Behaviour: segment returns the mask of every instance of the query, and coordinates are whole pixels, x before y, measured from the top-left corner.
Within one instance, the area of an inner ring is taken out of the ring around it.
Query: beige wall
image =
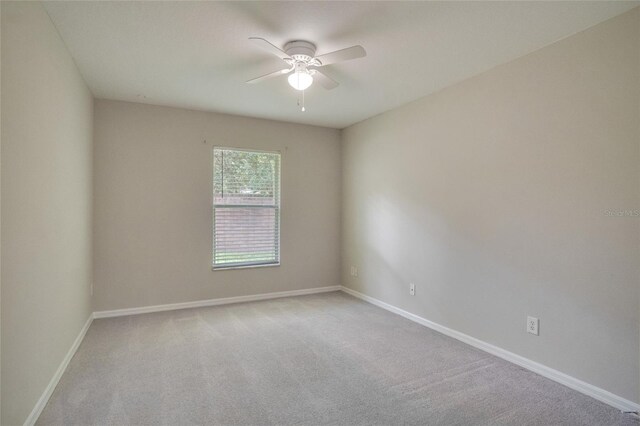
[[[2,322],[1,320],[2,316],[1,312],[2,300],[2,276],[1,272],[2,268],[2,253],[1,249],[2,245],[1,230],[1,225],[0,228],[0,424],[2,421],[2,410],[1,397],[2,393],[1,389],[2,377],[1,373],[2,369],[1,367],[2,365],[1,359],[2,349],[1,340],[2,342],[2,326],[1,328]],[[0,225],[2,223],[1,214],[2,210],[1,203],[2,198],[1,193],[1,177],[2,163],[1,159],[2,143],[2,123],[0,118]],[[0,58],[1,56],[2,34],[1,36],[2,31],[0,31]],[[0,6],[0,24],[2,19],[2,9]],[[2,102],[0,100],[0,117],[2,116],[1,110],[2,110],[1,106]],[[1,58],[0,60],[0,83],[1,81]],[[0,94],[1,92],[1,82],[0,84]]]
[[[2,369],[2,364],[1,360],[2,348],[1,341],[2,343],[2,326],[1,328],[2,323],[1,319],[2,317],[2,313],[1,309],[2,303],[2,276],[1,272],[2,268],[2,253],[1,249],[2,245],[1,230],[1,225],[0,228],[0,424],[2,421],[2,410],[1,397],[2,393],[1,389],[2,377],[1,373]],[[2,143],[2,123],[0,118],[0,225],[2,223],[1,214],[2,210],[1,203],[2,198],[1,191],[1,177],[2,163],[1,159]],[[0,58],[1,56],[2,34],[1,36],[2,31],[0,31]],[[2,13],[2,9],[0,6],[0,26],[1,28]],[[0,100],[0,117],[2,116],[1,110],[2,110],[1,106],[2,102]],[[0,60],[0,83],[1,81],[1,58]],[[0,94],[1,92],[1,82],[0,84]]]
[[[638,8],[628,13],[435,94],[343,130],[343,284],[398,307],[559,370],[628,399],[639,402],[639,349],[640,217],[606,217],[607,209],[640,209],[640,131],[638,123],[640,100],[640,12]],[[525,333],[526,315],[540,317],[540,337]],[[359,277],[349,276],[350,265],[359,266]],[[409,296],[408,282],[416,283],[416,296]]]
[[[1,392],[2,424],[21,424],[33,408],[90,313],[92,216],[95,311],[343,284],[424,317],[563,371],[634,401],[639,401],[640,353],[640,218],[604,216],[607,209],[640,209],[640,14],[638,9],[530,55],[418,101],[350,127],[342,132],[343,238],[342,281],[340,275],[341,148],[339,131],[233,116],[103,100],[94,101],[40,4],[2,2],[1,189]],[[277,267],[211,272],[211,148],[215,145],[282,151],[282,265]],[[538,338],[523,332],[526,314],[541,318],[541,334]],[[417,296],[408,296],[408,282],[417,283]],[[349,275],[350,264],[360,267],[357,279]]]
[[[339,131],[330,129],[218,114],[122,102],[96,100],[94,120],[95,203],[94,258],[95,277],[94,300],[96,311],[338,285],[339,275],[340,168]],[[264,150],[281,150],[282,157],[281,266],[274,267],[218,271],[211,271],[212,187],[212,149],[214,145]]]
[[[2,212],[1,240],[2,248],[2,308],[2,379],[1,388],[2,424],[12,425],[23,424],[90,315],[92,207],[92,97],[45,11],[39,3],[22,3],[2,2],[1,92],[2,150],[1,166]]]

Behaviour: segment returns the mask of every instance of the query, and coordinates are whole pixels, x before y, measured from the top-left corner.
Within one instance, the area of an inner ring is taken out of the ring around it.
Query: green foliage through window
[[[237,150],[224,148],[214,148],[214,171],[213,188],[214,192],[213,239],[213,268],[241,266],[270,265],[279,263],[280,179],[280,153]]]
[[[236,197],[270,199],[274,202],[277,195],[276,187],[279,183],[276,170],[279,166],[279,154],[263,152],[256,152],[225,149],[216,149],[214,155],[214,186],[216,190],[214,194],[216,198],[232,198]]]

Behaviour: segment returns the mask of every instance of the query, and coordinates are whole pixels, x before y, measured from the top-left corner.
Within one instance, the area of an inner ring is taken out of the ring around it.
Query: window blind
[[[214,148],[213,241],[213,268],[220,268],[280,264],[280,154],[275,152],[250,151],[224,148]]]

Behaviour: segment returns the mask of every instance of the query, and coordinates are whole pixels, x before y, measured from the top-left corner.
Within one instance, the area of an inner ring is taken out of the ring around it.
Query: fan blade
[[[250,37],[249,40],[253,41],[257,45],[263,49],[277,56],[282,59],[290,59],[290,57],[283,51],[268,41],[262,38],[256,37]]]
[[[326,74],[315,68],[315,72],[313,76],[314,80],[318,82],[322,87],[328,90],[330,90],[335,88],[340,84],[334,80],[326,75]]]
[[[256,83],[275,77],[289,73],[293,69],[285,68],[287,69],[283,69],[261,76],[247,81],[245,82],[251,84]]]
[[[358,46],[354,46],[329,53],[318,56],[314,59],[320,60],[320,65],[318,66],[323,66],[339,62],[365,57],[366,53],[365,49],[361,46],[357,45]]]

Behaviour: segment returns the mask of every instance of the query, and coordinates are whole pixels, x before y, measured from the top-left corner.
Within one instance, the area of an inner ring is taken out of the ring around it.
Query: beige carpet
[[[340,292],[215,307],[193,309],[98,320],[94,322],[37,424],[183,425],[200,424],[279,425],[292,424],[325,425],[639,425],[638,420],[617,410],[535,374],[345,294]]]

